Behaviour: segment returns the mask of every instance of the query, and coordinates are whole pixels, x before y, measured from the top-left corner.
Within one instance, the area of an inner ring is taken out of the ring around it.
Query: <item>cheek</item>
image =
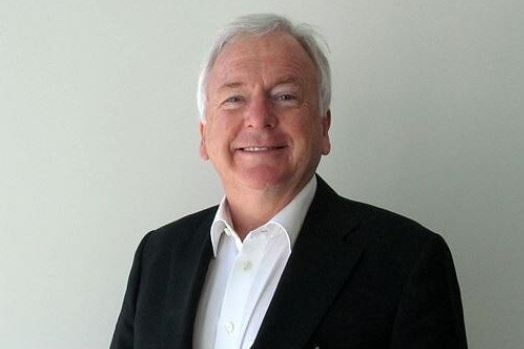
[[[211,156],[214,154],[222,152],[225,149],[229,149],[229,145],[232,139],[233,130],[231,126],[226,123],[215,120],[212,122],[208,122],[206,129],[206,132],[204,132],[203,139],[207,153]]]
[[[297,131],[301,132],[303,145],[302,145],[305,156],[314,157],[318,155],[323,154],[326,150],[327,145],[326,142],[326,138],[322,131],[322,129],[315,124],[308,125]]]

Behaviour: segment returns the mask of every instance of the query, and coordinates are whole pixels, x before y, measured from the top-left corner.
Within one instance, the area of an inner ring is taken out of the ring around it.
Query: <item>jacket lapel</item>
[[[193,326],[200,296],[212,254],[212,249],[209,232],[211,223],[216,210],[212,210],[207,219],[193,231],[188,233],[192,236],[184,243],[182,248],[172,253],[170,269],[170,280],[166,294],[164,318],[163,320],[164,326],[162,344],[162,348],[166,349],[183,348],[192,349]]]
[[[302,229],[260,329],[256,340],[252,348],[284,348],[288,349],[301,348],[305,346],[357,262],[364,248],[364,242],[353,238],[351,232],[357,228],[359,220],[357,215],[348,215],[347,202],[339,196],[318,176],[317,192],[304,222]]]

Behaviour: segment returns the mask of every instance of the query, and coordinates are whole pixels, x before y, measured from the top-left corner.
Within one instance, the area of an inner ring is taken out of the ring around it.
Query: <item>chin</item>
[[[289,178],[288,178],[281,172],[277,169],[271,168],[266,168],[262,169],[258,168],[258,169],[246,171],[242,176],[241,182],[247,187],[254,189],[260,189],[258,190],[268,189],[271,187],[279,186],[283,184],[288,182]]]

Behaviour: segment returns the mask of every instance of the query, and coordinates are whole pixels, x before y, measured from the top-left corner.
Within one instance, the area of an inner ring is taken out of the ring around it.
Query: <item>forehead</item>
[[[244,34],[236,37],[224,47],[217,57],[209,75],[209,88],[216,84],[242,82],[243,79],[260,78],[269,83],[271,79],[279,79],[316,80],[317,70],[312,60],[300,43],[292,36],[284,32],[274,32],[263,35]]]

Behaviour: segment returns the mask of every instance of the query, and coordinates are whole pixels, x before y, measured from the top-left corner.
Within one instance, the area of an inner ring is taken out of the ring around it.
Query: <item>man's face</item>
[[[209,74],[207,89],[206,119],[201,124],[201,158],[210,160],[219,174],[225,189],[290,190],[296,193],[304,186],[314,173],[322,154],[328,154],[330,150],[328,132],[330,121],[329,111],[321,118],[319,103],[318,77],[314,64],[300,44],[287,33],[276,32],[261,36],[240,36],[228,44],[219,55]]]

